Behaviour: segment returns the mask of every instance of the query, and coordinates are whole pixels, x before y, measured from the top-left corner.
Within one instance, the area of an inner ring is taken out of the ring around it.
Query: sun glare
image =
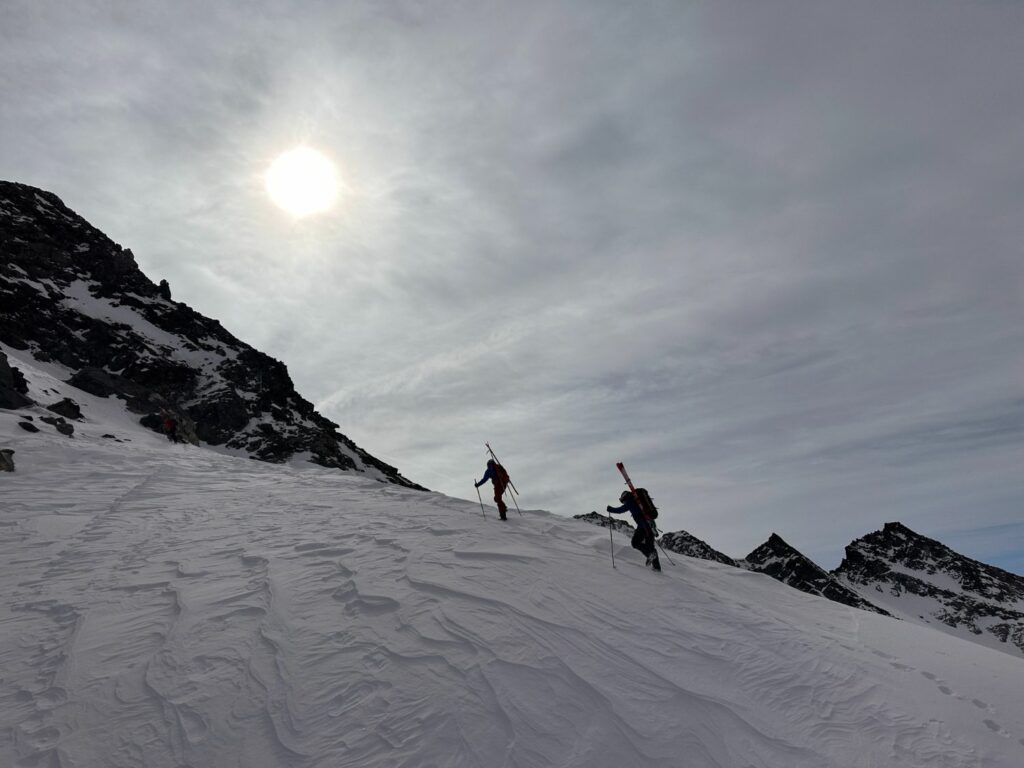
[[[266,189],[273,202],[294,217],[299,218],[326,211],[332,207],[338,196],[338,180],[334,164],[321,153],[308,147],[300,146],[283,153],[270,166],[265,175]]]

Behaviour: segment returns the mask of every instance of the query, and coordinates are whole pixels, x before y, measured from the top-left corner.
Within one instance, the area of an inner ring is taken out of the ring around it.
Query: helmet
[[[620,502],[624,503],[633,495],[628,491],[623,491],[619,498]]]

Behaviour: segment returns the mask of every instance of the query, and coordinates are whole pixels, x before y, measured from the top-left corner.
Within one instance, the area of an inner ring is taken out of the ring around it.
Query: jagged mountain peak
[[[777,534],[773,532],[767,540],[744,558],[739,564],[752,570],[763,573],[807,593],[821,596],[854,607],[888,615],[885,611],[837,580]]]
[[[164,412],[178,420],[180,434],[192,442],[225,447],[264,461],[279,462],[302,459],[327,467],[363,473],[378,479],[418,488],[395,469],[357,446],[296,392],[285,365],[236,338],[216,320],[201,315],[182,302],[172,300],[168,283],[155,284],[142,272],[132,254],[67,207],[56,195],[24,184],[0,181],[0,298],[4,310],[0,341],[42,363],[62,365],[68,384],[98,397],[119,397],[144,426],[159,430]]]
[[[919,623],[931,624],[965,634],[976,640],[1006,651],[1016,648],[1024,653],[1024,577],[1006,571],[962,555],[941,542],[918,533],[901,523],[893,522],[854,541],[846,547],[844,558],[834,573],[843,583],[904,618]]]

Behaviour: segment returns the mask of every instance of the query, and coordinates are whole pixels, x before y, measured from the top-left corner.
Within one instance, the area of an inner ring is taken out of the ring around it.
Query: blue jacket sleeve
[[[483,477],[480,481],[476,483],[476,487],[480,486],[487,482],[488,480],[493,478],[494,474],[493,469],[489,464]]]

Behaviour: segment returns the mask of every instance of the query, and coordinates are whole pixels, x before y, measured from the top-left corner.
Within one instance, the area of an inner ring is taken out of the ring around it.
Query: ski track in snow
[[[763,576],[681,556],[659,576],[643,568],[625,537],[616,537],[618,569],[609,567],[607,532],[544,513],[481,518],[479,504],[377,483],[335,472],[266,465],[134,436],[132,447],[54,436],[19,437],[5,416],[0,433],[17,444],[18,473],[5,477],[0,515],[0,714],[0,764],[15,766],[304,766],[715,766],[853,766],[1020,767],[1024,762],[1024,664],[1009,656],[935,632],[804,595]]]

